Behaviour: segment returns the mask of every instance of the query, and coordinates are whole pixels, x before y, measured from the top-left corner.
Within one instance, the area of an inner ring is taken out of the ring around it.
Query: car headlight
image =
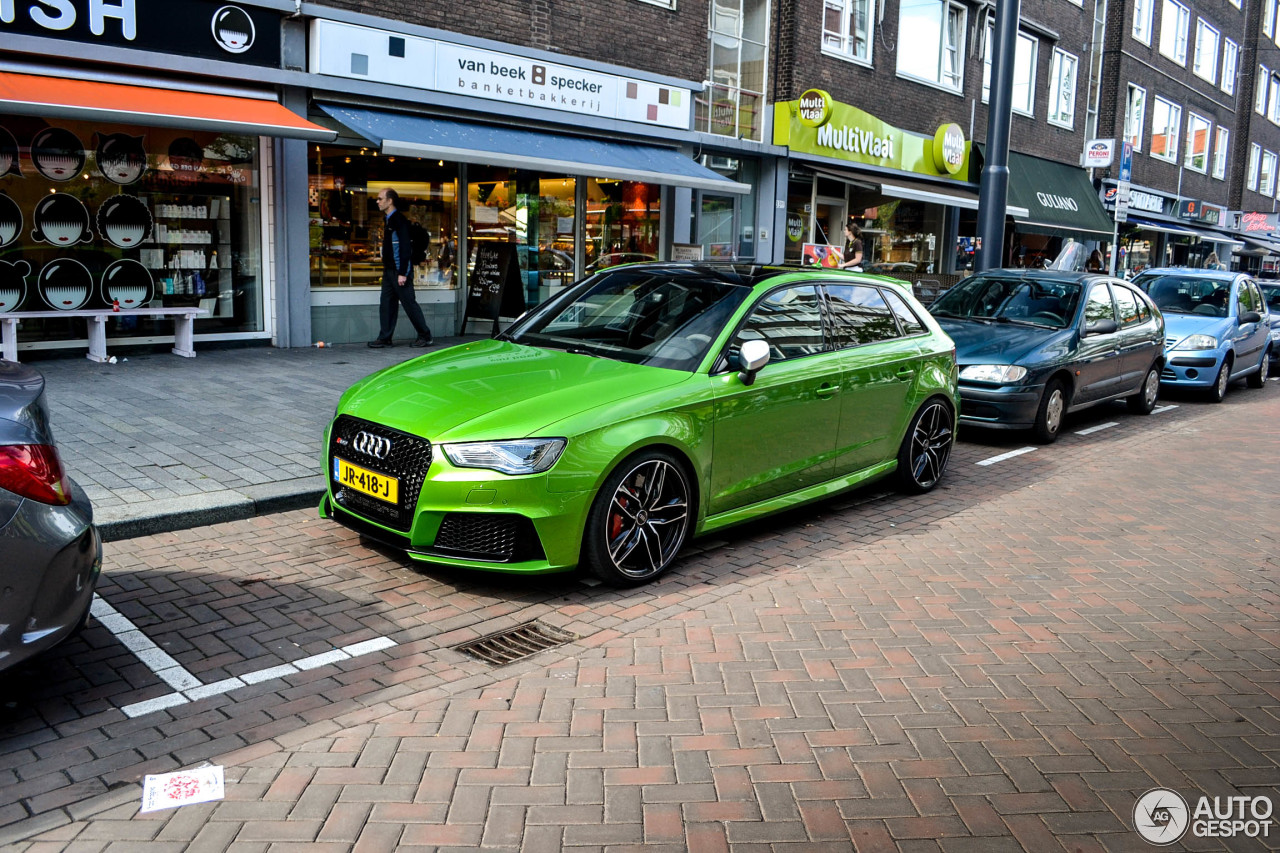
[[[1216,338],[1212,336],[1200,334],[1193,334],[1184,339],[1176,345],[1173,349],[1178,350],[1212,350],[1218,348],[1218,342]]]
[[[963,380],[1001,384],[1005,384],[1022,381],[1027,374],[1026,368],[1018,365],[970,365],[960,371],[959,378]]]
[[[443,445],[442,450],[455,466],[488,469],[511,475],[536,474],[549,469],[558,459],[566,444],[566,440],[562,438],[499,441],[449,444]]]

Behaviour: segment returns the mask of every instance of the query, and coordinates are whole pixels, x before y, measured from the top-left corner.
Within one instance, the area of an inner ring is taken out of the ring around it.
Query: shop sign
[[[678,87],[439,40],[325,20],[312,21],[308,67],[311,73],[372,81],[484,99],[687,130],[691,123],[691,89]]]
[[[0,0],[0,35],[28,35],[169,54],[233,61],[272,67],[280,67],[281,16],[278,12],[211,0],[21,0]]]
[[[1083,156],[1082,167],[1087,168],[1105,168],[1110,166],[1113,160],[1115,139],[1093,139],[1086,142]]]
[[[720,98],[711,103],[711,132],[721,135],[733,135],[737,125],[737,104],[730,98]]]
[[[1163,196],[1150,193],[1135,189],[1130,189],[1129,196],[1129,208],[1152,213],[1163,214],[1165,209],[1165,201]],[[1109,186],[1105,192],[1105,202],[1111,205],[1114,201],[1117,193],[1116,186]]]
[[[1243,212],[1240,216],[1239,231],[1248,234],[1269,234],[1280,229],[1280,214],[1274,213],[1252,212]]]
[[[774,144],[788,146],[792,151],[939,177],[967,176],[970,147],[958,125],[948,123],[929,135],[910,132],[897,128],[862,110],[835,100],[823,90],[811,89],[803,93],[799,100],[775,103]]]

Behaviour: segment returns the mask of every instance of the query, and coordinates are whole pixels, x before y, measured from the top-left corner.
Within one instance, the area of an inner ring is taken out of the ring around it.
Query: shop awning
[[[824,176],[865,187],[878,187],[886,197],[940,204],[971,210],[978,209],[978,191],[969,185],[932,183],[898,176],[888,177],[870,173],[855,173],[833,168],[826,168],[812,165],[813,172]],[[1022,208],[1009,207],[1011,216],[1020,213],[1026,216],[1027,211]]]
[[[1205,242],[1230,245],[1236,247],[1243,245],[1240,239],[1219,232],[1195,228],[1167,222],[1159,222],[1139,217],[1129,216],[1128,223],[1141,229],[1157,231],[1177,236],[1193,237]]]
[[[0,112],[33,114],[42,117],[79,119],[94,121],[285,137],[321,141],[333,140],[335,132],[307,120],[284,107],[275,100],[27,74],[0,72]]]
[[[1112,220],[1107,214],[1085,170],[1079,167],[1016,152],[1009,153],[1008,211],[1026,232],[1054,234],[1076,234],[1090,240],[1109,239],[1113,232]],[[1025,209],[1025,214],[1015,213],[1014,206]]]
[[[1238,247],[1237,252],[1243,254],[1249,254],[1263,256],[1270,254],[1275,255],[1280,255],[1280,243],[1254,236],[1246,236],[1242,235],[1243,244],[1249,248]]]
[[[584,138],[522,128],[485,125],[429,116],[397,113],[351,106],[317,104],[324,113],[381,149],[384,154],[445,159],[452,161],[631,180],[742,194],[751,193],[752,186],[729,180],[675,150],[656,146]]]

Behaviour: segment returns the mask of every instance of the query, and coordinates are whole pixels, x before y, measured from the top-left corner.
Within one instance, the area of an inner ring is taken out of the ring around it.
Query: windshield
[[[502,337],[518,343],[614,359],[631,363],[689,371],[696,369],[730,317],[751,293],[750,287],[709,276],[705,271],[637,268],[623,268],[591,277],[555,299],[539,307]]]
[[[1173,274],[1163,275],[1141,276],[1133,282],[1145,291],[1164,313],[1192,314],[1213,317],[1227,317],[1229,309],[1230,282],[1219,279]]]
[[[1014,277],[977,275],[961,282],[931,304],[930,311],[934,316],[1021,323],[1052,328],[1064,328],[1073,320],[1079,300],[1081,287],[1078,282],[1036,277],[1032,275]]]

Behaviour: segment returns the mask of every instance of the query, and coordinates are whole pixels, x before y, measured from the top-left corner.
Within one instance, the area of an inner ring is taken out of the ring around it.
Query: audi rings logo
[[[353,448],[357,451],[368,456],[381,460],[385,459],[391,449],[392,443],[389,438],[374,435],[361,430],[355,437],[352,443]]]
[[[1176,792],[1161,788],[1156,788],[1146,792],[1135,804],[1133,818],[1135,828],[1144,839],[1153,844],[1162,846],[1174,843],[1183,837],[1187,830],[1191,816],[1186,801]]]

